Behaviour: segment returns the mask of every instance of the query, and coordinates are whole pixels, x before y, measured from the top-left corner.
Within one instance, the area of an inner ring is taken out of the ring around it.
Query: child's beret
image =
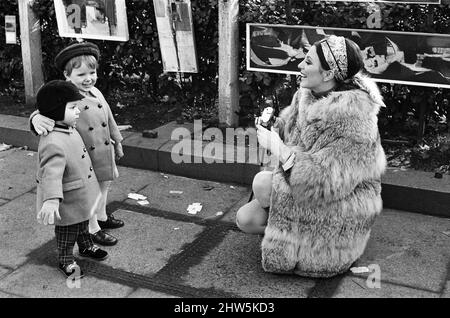
[[[66,104],[69,102],[80,100],[84,98],[84,97],[79,91],[77,87],[71,82],[62,80],[54,80],[47,83],[40,88],[36,96],[36,106],[40,113],[41,114],[56,121],[64,119]]]
[[[74,57],[84,55],[93,55],[98,61],[100,56],[100,52],[98,47],[96,44],[89,42],[82,42],[80,43],[75,43],[66,47],[58,53],[54,60],[55,66],[61,71],[63,71],[65,67],[67,62]]]

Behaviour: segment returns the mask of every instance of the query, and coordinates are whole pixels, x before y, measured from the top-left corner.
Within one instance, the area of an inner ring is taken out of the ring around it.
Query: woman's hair
[[[90,68],[93,69],[97,69],[98,65],[97,59],[92,55],[80,55],[82,56],[77,56],[71,59],[66,63],[64,70],[69,77],[73,70],[74,69],[79,68],[83,62]]]
[[[359,46],[353,41],[345,37],[347,59],[348,65],[347,76],[344,80],[350,79],[364,68],[364,63],[361,55]],[[319,58],[321,66],[324,70],[330,70],[330,67],[326,61],[322,48],[321,43],[325,40],[320,40],[313,44],[316,48]]]

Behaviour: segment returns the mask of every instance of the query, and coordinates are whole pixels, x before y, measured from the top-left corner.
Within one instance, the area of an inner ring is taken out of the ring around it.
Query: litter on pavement
[[[202,206],[201,203],[194,203],[190,205],[189,205],[187,209],[188,213],[190,214],[194,214],[194,215],[201,211],[202,210]]]
[[[182,191],[178,191],[172,190],[171,189],[170,194],[181,194],[184,192]]]
[[[146,200],[147,198],[147,197],[140,194],[134,193],[129,193],[128,196],[128,198],[136,200]]]
[[[4,151],[9,149],[12,148],[12,145],[8,145],[8,144],[3,143],[1,144],[0,145],[0,151]]]
[[[358,274],[361,273],[366,273],[371,272],[369,268],[367,267],[353,267],[349,269],[353,272],[352,273]]]
[[[142,206],[143,205],[148,205],[149,203],[149,201],[147,200],[141,200],[143,201],[138,201],[137,203]]]

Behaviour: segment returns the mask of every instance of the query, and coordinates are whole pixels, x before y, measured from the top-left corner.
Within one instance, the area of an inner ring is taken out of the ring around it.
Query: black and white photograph
[[[299,74],[298,66],[313,43],[330,35],[339,35],[350,39],[358,44],[364,63],[365,71],[377,81],[390,83],[392,82],[413,85],[450,88],[450,35],[368,30],[325,28],[301,26],[247,24],[247,61],[248,69],[278,73]]]
[[[107,316],[110,311],[159,317],[210,316],[269,313],[276,317],[319,315],[325,310],[363,316],[379,307],[377,300],[420,299],[413,303],[427,309],[425,299],[450,299],[450,6],[440,3],[406,1],[390,2],[262,0],[21,0],[0,2],[0,138],[0,302],[4,317],[31,312]],[[349,301],[362,303],[357,311]]]
[[[66,37],[90,39],[98,39],[116,41],[127,41],[129,37],[128,30],[127,18],[125,0],[54,0],[55,11],[58,23],[58,29],[61,37]]]

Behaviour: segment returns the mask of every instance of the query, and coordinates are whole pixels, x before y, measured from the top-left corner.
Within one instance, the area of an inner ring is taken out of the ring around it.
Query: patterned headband
[[[321,43],[321,47],[324,54],[325,59],[333,72],[336,79],[343,81],[347,78],[348,70],[348,62],[347,55],[345,38],[340,36],[331,35],[323,41]]]

